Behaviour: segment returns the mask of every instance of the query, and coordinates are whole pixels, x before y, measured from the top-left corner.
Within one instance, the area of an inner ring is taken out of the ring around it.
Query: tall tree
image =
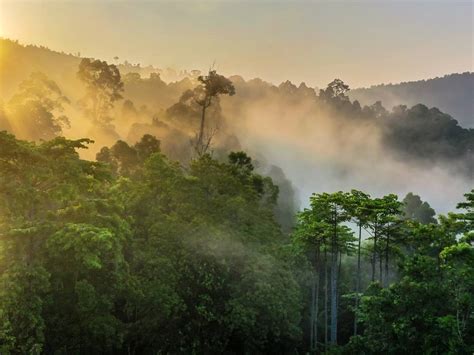
[[[367,204],[370,199],[369,195],[357,190],[352,190],[350,199],[347,208],[351,216],[351,219],[357,224],[358,232],[357,257],[357,270],[355,292],[355,301],[354,324],[354,336],[356,336],[358,324],[357,313],[360,298],[361,284],[361,253],[362,233],[362,229],[366,227],[368,222],[369,212]]]
[[[373,282],[375,281],[376,273],[376,269],[377,253],[380,259],[380,247],[378,243],[380,238],[381,228],[381,218],[384,213],[384,201],[380,198],[376,198],[368,200],[366,205],[368,210],[368,215],[367,224],[370,231],[371,238],[373,241],[372,249],[371,266],[372,264],[371,281]]]
[[[460,212],[458,220],[456,213],[440,218],[438,224],[424,224],[414,221],[407,221],[404,228],[408,237],[401,241],[409,252],[398,262],[400,278],[387,288],[383,288],[378,284],[372,284],[361,299],[360,318],[365,328],[363,334],[353,338],[346,348],[348,353],[446,353],[467,354],[473,352],[474,324],[472,313],[474,306],[474,279],[473,275],[474,257],[472,245],[460,236],[466,225],[461,216],[465,214]],[[469,204],[469,200],[459,205]]]
[[[89,58],[85,58],[81,60],[77,74],[78,78],[86,85],[86,95],[82,101],[86,106],[86,111],[91,117],[94,123],[103,127],[109,127],[111,123],[112,119],[109,114],[110,110],[113,106],[114,102],[122,98],[123,84],[119,70],[114,64],[109,65],[106,61],[94,60]]]
[[[338,281],[339,275],[338,260],[341,251],[349,240],[343,239],[341,235],[347,235],[346,231],[341,224],[349,220],[349,215],[346,210],[348,194],[338,192],[331,194],[314,194],[310,199],[310,204],[316,218],[331,235],[329,243],[330,247],[330,277],[331,275],[330,286],[331,291],[330,300],[331,306],[330,339],[331,343],[336,344],[337,340],[338,314]]]
[[[200,75],[198,78],[200,85],[195,88],[192,93],[194,100],[201,108],[201,116],[199,129],[195,139],[194,146],[198,155],[202,155],[206,153],[211,143],[214,132],[208,130],[206,135],[206,128],[205,124],[206,116],[206,111],[211,105],[214,100],[218,100],[220,95],[229,95],[231,96],[235,94],[235,90],[234,86],[230,80],[219,74],[214,70],[210,70],[206,76]]]
[[[298,222],[293,236],[293,240],[296,245],[302,246],[307,254],[312,266],[311,279],[310,321],[310,344],[309,348],[313,352],[318,350],[319,305],[320,287],[320,282],[323,272],[322,267],[326,268],[326,258],[322,259],[322,250],[326,255],[327,243],[330,236],[325,223],[318,220],[313,209],[306,209],[297,215]],[[326,319],[325,321],[325,333],[326,331]],[[324,284],[327,286],[327,282]]]
[[[326,89],[324,90],[320,90],[320,96],[325,98],[326,99],[335,99],[348,100],[348,98],[346,94],[349,90],[349,86],[346,84],[340,79],[334,79],[333,81],[328,84]]]
[[[384,253],[385,271],[385,278],[383,278],[381,269],[380,272],[380,277],[381,283],[386,287],[388,286],[389,278],[389,257],[391,253],[392,245],[400,234],[401,214],[402,202],[400,202],[395,194],[389,194],[382,198],[384,205],[384,213],[380,216],[381,224],[380,222],[381,228],[380,241],[385,244],[379,248]],[[382,255],[380,255],[380,266],[382,262]]]

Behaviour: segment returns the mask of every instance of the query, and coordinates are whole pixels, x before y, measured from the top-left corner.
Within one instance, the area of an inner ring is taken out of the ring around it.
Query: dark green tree
[[[437,223],[435,218],[436,212],[430,206],[427,202],[423,202],[419,196],[409,192],[403,200],[403,211],[405,218],[414,220],[424,224],[433,223]]]

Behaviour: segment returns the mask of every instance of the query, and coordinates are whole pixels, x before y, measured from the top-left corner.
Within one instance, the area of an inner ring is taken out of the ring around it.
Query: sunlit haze
[[[259,77],[277,84],[286,80],[298,83],[304,81],[310,86],[323,87],[335,77],[341,77],[352,87],[429,78],[455,72],[472,71],[473,27],[473,5],[471,1],[328,1],[176,1],[141,2],[137,1],[10,1],[0,0],[0,35],[27,44],[43,45],[55,50],[110,60],[117,55],[122,60],[165,68],[206,70],[212,65],[225,75],[239,74],[248,79]]]
[[[72,0],[0,1],[0,355],[29,354],[83,355],[210,354],[352,355],[357,354],[474,354],[474,103],[473,2],[440,0],[337,0],[331,1],[271,0],[85,1]]]

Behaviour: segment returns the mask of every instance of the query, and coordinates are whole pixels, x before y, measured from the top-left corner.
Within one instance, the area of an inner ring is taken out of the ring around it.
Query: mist
[[[440,213],[451,211],[472,186],[472,162],[461,155],[466,148],[460,148],[461,153],[451,154],[451,144],[437,138],[430,143],[448,154],[442,156],[436,151],[428,158],[414,148],[408,148],[395,136],[395,140],[406,151],[402,154],[388,142],[391,132],[387,125],[400,120],[402,116],[389,117],[382,106],[385,102],[362,108],[348,99],[334,105],[323,101],[317,90],[302,84],[298,87],[288,81],[277,86],[259,79],[245,80],[238,76],[231,76],[237,95],[223,98],[212,106],[208,124],[219,128],[213,142],[212,151],[215,156],[225,157],[228,151],[245,150],[260,164],[262,173],[268,173],[272,165],[279,167],[299,195],[290,197],[295,208],[306,206],[309,196],[315,192],[361,189],[375,196],[393,193],[403,196],[410,191],[418,194]],[[94,124],[79,102],[85,95],[85,88],[76,75],[79,58],[50,51],[44,48],[31,46],[25,47],[11,41],[3,41],[3,46],[22,60],[6,62],[8,71],[2,71],[2,98],[7,109],[9,100],[18,92],[20,83],[28,78],[29,72],[20,70],[22,65],[34,63],[33,58],[39,56],[43,58],[42,62],[34,64],[34,70],[43,72],[54,81],[68,100],[61,113],[69,119],[70,126],[62,127],[62,134],[71,139],[88,137],[96,141],[80,153],[83,158],[93,160],[97,152],[104,146],[112,146],[119,138],[133,145],[145,134],[152,134],[160,140],[162,151],[171,158],[184,162],[192,157],[190,141],[196,132],[200,113],[179,103],[183,93],[197,86],[198,72],[182,72],[183,77],[178,81],[168,83],[162,79],[157,67],[148,73],[138,66],[127,64],[119,66],[124,84],[123,98],[114,103],[110,115],[112,120],[108,129]],[[15,122],[15,118],[7,112],[4,129],[12,129],[20,138],[37,140],[34,129],[28,136],[21,131],[21,122]],[[427,118],[420,130],[430,136],[438,127]],[[472,133],[456,126],[466,138],[467,152],[472,144]],[[447,124],[453,124],[447,116]],[[380,117],[380,110],[386,117]],[[455,135],[454,144],[459,139]]]
[[[456,163],[440,161],[428,164],[422,161],[402,159],[385,144],[382,128],[368,120],[348,120],[318,107],[315,114],[314,98],[310,97],[292,103],[279,97],[267,97],[240,108],[239,114],[229,120],[244,149],[261,154],[274,164],[280,166],[288,177],[297,188],[302,206],[306,208],[310,194],[328,191],[348,191],[354,188],[366,191],[374,196],[380,196],[390,193],[395,193],[402,197],[409,192],[414,192],[420,195],[432,205],[438,213],[446,213],[453,210],[458,202],[463,200],[463,194],[473,186],[473,181],[465,174],[456,172]]]
[[[474,354],[474,166],[473,89],[472,56],[466,44],[472,37],[471,6],[435,4],[360,3],[350,0],[332,5],[317,1],[229,2],[169,1],[84,4],[76,1],[8,4],[0,0],[5,26],[0,25],[0,354],[9,354],[411,354]]]

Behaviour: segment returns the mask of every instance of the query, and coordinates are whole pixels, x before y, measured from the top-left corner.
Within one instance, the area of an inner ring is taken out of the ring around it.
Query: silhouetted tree
[[[327,88],[323,90],[321,88],[319,97],[325,100],[328,101],[332,99],[337,99],[345,101],[349,100],[348,96],[346,96],[346,93],[350,90],[348,85],[344,83],[341,79],[335,79],[330,83],[328,84]]]
[[[113,103],[122,98],[121,93],[123,90],[123,85],[120,73],[117,67],[113,64],[109,65],[104,61],[83,58],[79,66],[79,69],[77,74],[79,79],[86,85],[86,95],[82,101],[86,104],[86,112],[91,115],[94,123],[105,127],[109,126],[112,119],[109,115],[109,110],[113,107]]]
[[[231,96],[235,94],[235,89],[231,81],[223,76],[218,74],[215,70],[210,70],[207,76],[199,76],[198,78],[200,85],[193,90],[192,94],[195,101],[201,108],[201,117],[199,130],[194,143],[195,149],[199,156],[206,153],[210,145],[214,133],[210,131],[206,137],[205,134],[205,127],[206,111],[209,106],[211,106],[213,99],[218,99],[219,95],[229,95]]]

